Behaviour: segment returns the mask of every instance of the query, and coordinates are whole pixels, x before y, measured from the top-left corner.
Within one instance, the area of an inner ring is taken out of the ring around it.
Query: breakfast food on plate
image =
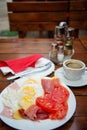
[[[46,119],[50,119],[54,120],[58,119],[62,119],[66,116],[68,109],[68,104],[69,92],[61,83],[59,79],[55,77],[51,78],[47,77],[43,77],[45,78],[39,79],[29,78],[24,81],[22,85],[20,85],[16,82],[15,82],[9,86],[7,88],[5,93],[2,93],[3,110],[2,111],[0,114],[7,117],[17,119],[29,119],[34,121]]]

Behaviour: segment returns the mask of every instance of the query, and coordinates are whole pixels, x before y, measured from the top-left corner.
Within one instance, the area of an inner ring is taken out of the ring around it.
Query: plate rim
[[[40,125],[38,128],[38,130],[45,129],[43,130],[48,130],[56,128],[58,128],[68,122],[72,117],[75,112],[76,108],[76,99],[74,94],[70,88],[66,85],[63,83],[62,84],[63,86],[68,89],[68,90],[70,94],[69,100],[68,103],[69,105],[69,103],[74,105],[72,106],[73,105],[69,106],[70,111],[69,109],[68,112],[66,116],[63,120],[59,121],[60,120],[52,120],[48,121],[50,120],[48,119],[44,121],[44,125],[47,124],[49,124],[49,126],[50,128],[46,127],[48,126],[44,127]],[[15,122],[15,120],[14,119],[10,119],[6,117],[4,117],[0,115],[1,120],[5,123],[11,127],[15,128],[16,129],[20,129],[18,125],[14,126]],[[6,91],[7,87],[9,87],[9,84],[0,94],[0,104],[2,104],[1,99],[2,92],[3,94],[5,90]],[[24,128],[20,130],[26,130],[24,129],[28,130],[31,129],[31,127],[31,126],[28,128]],[[33,127],[32,130],[35,130],[35,125],[36,123],[34,122],[35,124],[34,125],[34,129]],[[26,121],[26,120],[23,119],[22,122],[24,122],[24,120],[26,125]],[[18,121],[19,122],[21,122],[16,120],[16,125]],[[23,78],[19,78],[22,80],[23,80]],[[14,80],[13,84],[15,82]],[[12,84],[11,82],[10,86]],[[53,124],[54,121],[55,124]],[[59,122],[60,124],[61,125],[58,124]],[[9,124],[8,122],[9,119]],[[43,121],[39,121],[42,122],[43,122]],[[50,127],[51,126],[52,124],[52,127]],[[71,109],[72,108],[74,109]]]

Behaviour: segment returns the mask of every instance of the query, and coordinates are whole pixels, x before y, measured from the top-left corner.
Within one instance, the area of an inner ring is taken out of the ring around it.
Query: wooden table
[[[48,52],[49,54],[51,44],[53,40],[54,39],[18,39],[14,38],[12,39],[8,38],[10,39],[0,39],[0,60],[3,60],[12,59],[24,57],[35,53],[40,53],[44,55],[44,57],[48,58],[49,57]],[[74,88],[76,87],[71,87],[71,89],[75,95],[77,104],[76,105],[76,111],[71,119],[64,125],[59,128],[56,128],[56,130],[86,130],[87,128],[87,85],[83,87]],[[73,58],[78,59],[84,61],[87,66],[87,39],[76,39],[74,43],[75,54],[74,54]],[[9,84],[13,82],[11,81],[7,81],[5,78],[9,76],[3,76],[1,72],[0,73],[0,92]],[[0,119],[0,130],[12,130],[14,129],[8,126],[3,122]],[[60,66],[56,66],[57,68]]]

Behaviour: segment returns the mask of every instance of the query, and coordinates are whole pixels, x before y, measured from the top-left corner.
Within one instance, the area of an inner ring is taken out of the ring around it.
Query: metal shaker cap
[[[59,26],[66,26],[67,24],[67,23],[63,21],[59,23]]]

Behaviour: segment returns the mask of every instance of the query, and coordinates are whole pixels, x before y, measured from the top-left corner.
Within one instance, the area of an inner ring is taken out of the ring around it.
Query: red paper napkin
[[[33,54],[33,55],[26,57],[18,59],[11,60],[1,61],[0,62],[0,67],[4,67],[7,66],[13,70],[15,72],[19,72],[24,70],[28,67],[30,66],[31,67],[35,67],[35,64],[38,59],[42,57],[44,57],[40,54]]]

